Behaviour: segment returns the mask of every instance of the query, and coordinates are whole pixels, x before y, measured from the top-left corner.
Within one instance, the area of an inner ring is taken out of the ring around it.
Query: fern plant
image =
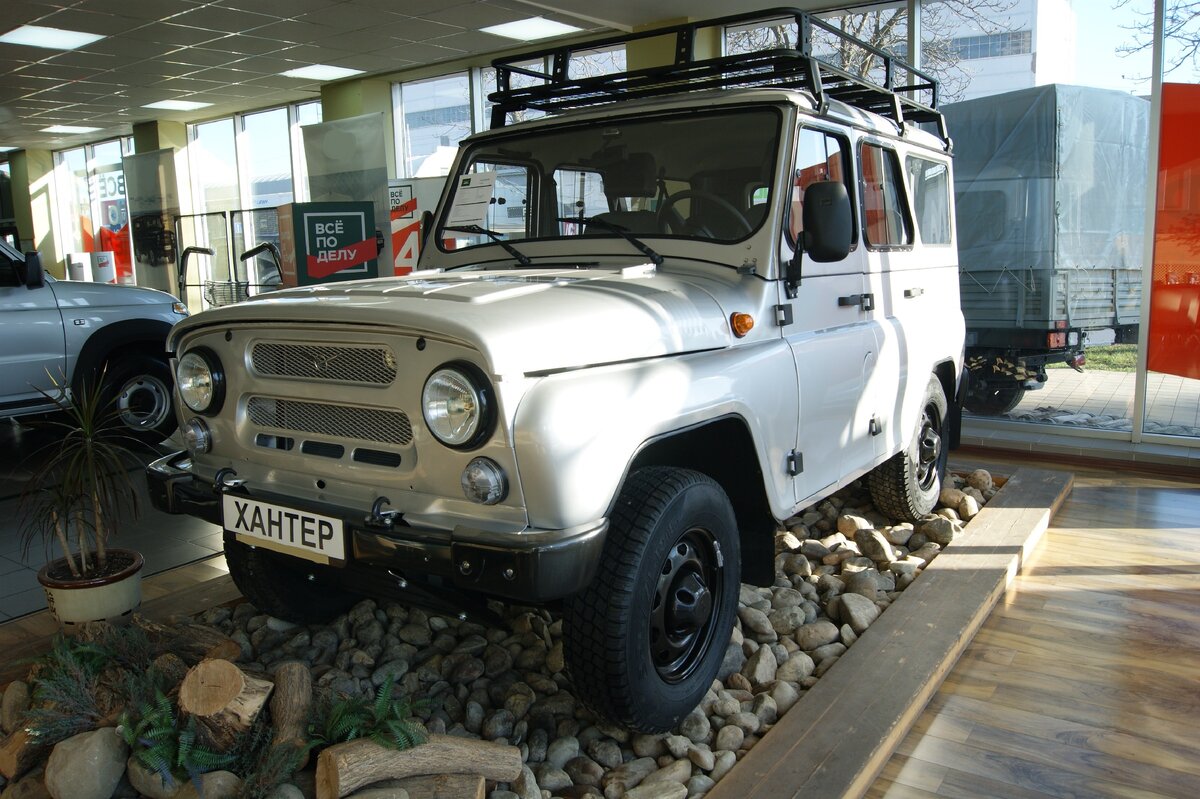
[[[427,734],[423,726],[412,718],[414,703],[405,698],[393,698],[394,681],[390,676],[380,688],[373,701],[360,696],[343,696],[316,703],[314,717],[310,727],[310,736],[319,747],[361,738],[368,738],[382,746],[393,749],[405,749],[414,747],[427,741]]]
[[[160,689],[152,702],[138,704],[135,712],[122,714],[118,729],[137,761],[146,768],[160,777],[165,785],[172,786],[179,780],[186,777],[194,782],[200,774],[224,768],[233,762],[235,755],[214,751],[198,743],[195,722],[190,718],[185,722],[180,720],[170,699]]]

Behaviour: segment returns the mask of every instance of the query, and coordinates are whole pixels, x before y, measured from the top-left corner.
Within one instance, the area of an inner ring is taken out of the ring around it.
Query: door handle
[[[873,294],[865,293],[838,297],[838,307],[861,306],[862,311],[870,311],[874,309],[874,301]]]
[[[914,298],[923,295],[924,289],[920,287],[904,289],[904,298]]]

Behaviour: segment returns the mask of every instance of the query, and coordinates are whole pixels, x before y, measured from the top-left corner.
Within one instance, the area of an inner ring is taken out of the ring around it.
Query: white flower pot
[[[38,579],[46,594],[49,609],[65,630],[86,622],[107,621],[118,623],[125,621],[141,605],[141,571],[145,563],[140,553],[131,550],[110,549],[109,558],[122,554],[132,557],[132,563],[120,572],[111,576],[88,579],[58,579],[50,576],[50,571],[65,559],[60,559],[47,564],[38,572]]]

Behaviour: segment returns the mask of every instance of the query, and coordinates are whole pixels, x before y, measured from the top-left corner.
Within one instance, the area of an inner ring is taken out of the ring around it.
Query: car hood
[[[174,303],[177,299],[168,293],[149,288],[94,282],[56,280],[50,283],[57,303],[60,308],[107,308],[124,306],[161,305]]]
[[[273,292],[242,303],[201,313],[176,326],[170,346],[188,331],[216,324],[290,323],[378,325],[458,340],[480,351],[495,374],[538,373],[727,347],[732,339],[723,309],[698,277],[666,274],[649,264],[617,269],[545,269],[534,271],[420,272],[404,277],[339,283]]]

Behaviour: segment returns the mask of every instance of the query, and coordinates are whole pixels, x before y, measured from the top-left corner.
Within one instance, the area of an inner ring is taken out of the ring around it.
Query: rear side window
[[[885,248],[911,245],[912,234],[904,199],[898,156],[894,151],[878,145],[864,143],[861,149],[860,162],[864,232],[867,244],[872,248]]]
[[[834,135],[818,130],[805,128],[800,131],[790,207],[788,231],[790,244],[796,246],[802,232],[803,202],[804,193],[808,186],[817,181],[829,181],[846,182],[847,168],[846,146],[843,141]]]
[[[906,164],[918,233],[925,244],[949,244],[951,239],[949,198],[950,194],[949,169],[945,163],[910,155],[906,160]]]

